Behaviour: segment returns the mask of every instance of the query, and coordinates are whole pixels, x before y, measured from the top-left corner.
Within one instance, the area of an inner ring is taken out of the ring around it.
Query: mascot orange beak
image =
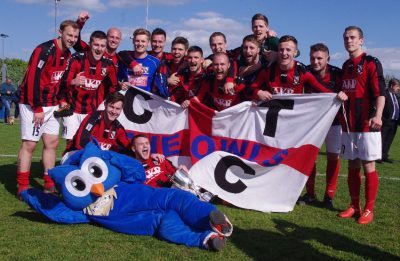
[[[102,183],[98,183],[93,185],[92,185],[91,189],[91,193],[95,195],[101,197],[104,192],[104,187]]]

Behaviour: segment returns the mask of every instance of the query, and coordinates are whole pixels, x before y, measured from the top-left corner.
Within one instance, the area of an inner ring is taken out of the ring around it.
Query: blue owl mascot
[[[72,155],[65,163],[50,170],[49,174],[56,184],[61,196],[46,194],[37,189],[26,190],[21,193],[22,199],[34,209],[54,222],[66,224],[86,223],[93,222],[117,232],[138,235],[151,235],[167,241],[188,246],[219,251],[225,246],[227,237],[231,234],[233,228],[227,217],[212,204],[200,201],[197,197],[190,193],[179,189],[159,188],[153,188],[143,184],[146,176],[143,167],[136,159],[110,151],[102,151],[96,144],[91,142],[85,148]]]

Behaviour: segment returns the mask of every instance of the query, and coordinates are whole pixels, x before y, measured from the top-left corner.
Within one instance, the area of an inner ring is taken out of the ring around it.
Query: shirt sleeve
[[[44,112],[41,103],[41,77],[44,69],[49,58],[49,55],[47,54],[48,50],[47,48],[37,47],[32,54],[28,69],[27,70],[27,80],[26,80],[28,100],[29,105],[30,105],[35,113],[40,112]]]

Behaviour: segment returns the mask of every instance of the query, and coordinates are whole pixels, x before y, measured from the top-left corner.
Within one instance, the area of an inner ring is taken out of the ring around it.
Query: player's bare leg
[[[55,166],[56,156],[56,152],[58,144],[58,135],[44,134],[43,134],[42,138],[44,143],[42,155],[42,159],[44,170],[44,177],[43,175],[44,183],[44,192],[50,193],[54,192],[55,188],[54,182],[51,179],[48,174],[48,170],[54,167]]]

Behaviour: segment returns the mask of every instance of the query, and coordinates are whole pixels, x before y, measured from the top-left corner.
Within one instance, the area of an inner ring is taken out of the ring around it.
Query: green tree
[[[23,79],[25,72],[26,69],[29,63],[20,59],[12,59],[6,58],[5,60],[1,60],[0,67],[0,69],[3,63],[4,62],[7,66],[8,76],[13,82],[16,85],[21,83]],[[2,76],[0,70],[0,80]]]

